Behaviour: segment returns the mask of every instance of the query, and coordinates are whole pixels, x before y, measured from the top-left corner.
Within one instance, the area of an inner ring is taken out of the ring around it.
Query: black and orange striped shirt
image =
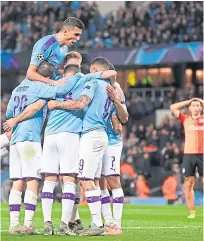
[[[202,115],[198,118],[197,119],[193,119],[190,115],[185,115],[187,114],[180,113],[180,115],[178,118],[178,119],[182,124],[184,126],[185,138],[184,153],[187,154],[202,154],[204,153],[204,149],[203,145],[204,145],[203,139],[204,131],[204,115]]]

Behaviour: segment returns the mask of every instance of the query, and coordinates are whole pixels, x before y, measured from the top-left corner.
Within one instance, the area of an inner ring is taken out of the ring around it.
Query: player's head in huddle
[[[42,75],[42,76],[47,78],[51,78],[55,70],[55,69],[54,65],[51,64],[45,61],[42,61],[37,70],[38,73]]]
[[[70,64],[66,66],[64,70],[64,77],[67,77],[72,76],[76,74],[81,72],[80,66],[76,64]]]
[[[69,52],[65,57],[64,62],[64,69],[67,65],[71,64],[75,64],[81,66],[82,58],[81,54],[80,53],[75,51],[73,51]]]
[[[190,114],[196,116],[200,115],[203,110],[203,104],[200,100],[199,102],[199,99],[193,99],[190,103],[189,107],[188,107]]]
[[[82,33],[82,31],[85,27],[82,21],[79,19],[75,17],[68,17],[63,23],[60,32],[57,33],[58,39],[60,43],[60,44],[68,46],[72,46],[75,42],[79,41]]]
[[[113,64],[109,62],[109,70],[115,70],[115,68]]]
[[[101,71],[109,70],[110,64],[108,60],[104,57],[98,57],[94,59],[91,63],[90,68],[90,72],[92,73],[96,72]]]

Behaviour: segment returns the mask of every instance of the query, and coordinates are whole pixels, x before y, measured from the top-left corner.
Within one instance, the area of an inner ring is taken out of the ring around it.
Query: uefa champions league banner
[[[150,65],[169,64],[180,63],[199,62],[203,61],[203,42],[192,42],[190,43],[164,44],[154,45],[147,45],[140,48],[115,48],[91,49],[93,48],[88,49],[88,61],[91,62],[95,58],[101,56],[105,57],[116,66],[141,65]],[[30,50],[22,53],[15,54],[2,50],[1,53],[1,59],[2,71],[6,70],[17,69],[27,69],[30,61],[31,49]]]
[[[203,43],[201,42],[195,42],[191,43],[182,43],[166,45],[166,44],[162,45],[148,46],[145,47],[140,49],[134,59],[134,64],[144,65],[155,64],[179,63],[192,62],[198,62],[203,61]]]
[[[105,57],[116,66],[139,65],[150,65],[169,64],[180,63],[199,62],[203,62],[203,42],[192,42],[190,43],[164,44],[154,45],[147,45],[142,47],[138,49],[134,48],[128,48],[122,49],[124,48],[98,49],[90,49],[88,56],[89,62],[96,57],[101,56]]]

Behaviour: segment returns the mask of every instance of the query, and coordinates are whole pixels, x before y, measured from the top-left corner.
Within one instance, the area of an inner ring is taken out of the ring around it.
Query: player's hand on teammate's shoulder
[[[120,86],[120,84],[116,82],[113,87],[115,87],[113,88],[117,91],[118,97],[120,102],[124,102],[125,100],[124,92],[123,91]]]
[[[3,128],[5,132],[6,132],[10,131],[14,126],[15,128],[16,123],[12,117],[11,119],[10,119],[3,123]]]
[[[52,100],[48,102],[48,109],[51,110],[56,109],[57,105],[57,101],[53,100]]]
[[[115,101],[116,99],[116,94],[115,90],[111,85],[107,85],[106,89],[109,96],[112,101]]]
[[[107,89],[106,87],[109,96],[112,101],[118,101],[123,102],[125,99],[123,92],[119,85],[118,86],[116,82],[114,86],[108,85],[107,84]]]

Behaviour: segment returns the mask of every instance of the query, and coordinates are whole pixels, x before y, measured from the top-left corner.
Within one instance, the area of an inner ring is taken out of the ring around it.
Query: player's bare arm
[[[106,70],[108,71],[104,71],[102,75],[101,74],[101,78],[108,79],[110,80],[111,87],[112,85],[113,87],[116,82],[117,74],[118,73],[114,70]],[[103,77],[103,75],[104,73],[105,77]],[[107,76],[105,75],[109,75],[109,77]]]
[[[27,119],[32,117],[33,116],[41,109],[42,109],[45,104],[46,103],[42,100],[39,100],[34,103],[26,107],[24,111],[22,113],[15,117],[8,120],[3,124],[3,128],[6,132],[11,130],[13,128],[19,123]]]
[[[38,67],[35,65],[31,65],[33,64],[29,65],[27,72],[27,76],[26,77],[30,80],[35,81],[39,81],[45,83],[51,84],[55,86],[61,86],[65,83],[65,79],[61,79],[57,81],[52,80],[49,78],[47,78],[43,76],[37,72]]]
[[[122,126],[119,120],[117,115],[112,115],[111,118],[114,130],[114,131],[122,136]]]
[[[117,73],[116,71],[112,70],[106,70],[108,71],[104,71],[101,75],[101,78],[104,79],[109,79],[111,83],[111,85],[114,85],[116,81]]]
[[[118,117],[122,123],[126,123],[128,120],[129,115],[126,109],[122,106],[121,101],[115,90],[112,86],[108,85],[107,87],[107,91],[110,98],[114,103],[114,104],[116,108]]]
[[[70,110],[79,109],[81,110],[85,108],[91,101],[90,97],[89,97],[85,95],[82,96],[78,99],[70,101],[65,101],[61,102],[52,100],[48,102],[48,108],[49,110],[56,109],[63,109]]]
[[[175,117],[176,118],[178,118],[180,114],[180,110],[186,106],[191,105],[189,104],[193,101],[200,101],[203,105],[203,100],[198,98],[192,98],[192,99],[176,103],[171,105],[170,108],[170,109]]]
[[[129,115],[127,111],[122,105],[120,101],[116,100],[115,102],[114,100],[114,104],[116,108],[117,112],[117,114],[119,118],[122,123],[126,123],[128,120]]]
[[[48,78],[44,77],[40,74],[37,71],[38,67],[35,65],[31,64],[31,66],[30,64],[27,71],[27,75],[26,77],[30,80],[34,81],[38,81],[51,84],[55,84],[53,83],[56,82]]]

